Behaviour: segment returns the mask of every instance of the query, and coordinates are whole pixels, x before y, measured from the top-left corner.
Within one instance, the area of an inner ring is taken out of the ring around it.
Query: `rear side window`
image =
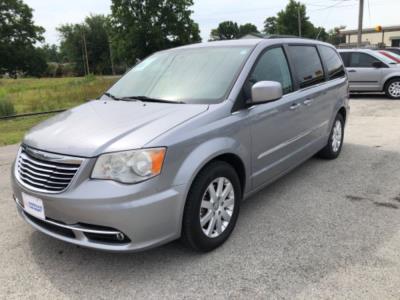
[[[370,55],[363,53],[355,52],[351,52],[349,59],[349,67],[360,68],[373,68],[373,63],[375,62],[379,62],[379,60],[375,58]]]
[[[329,79],[334,79],[338,78],[343,77],[345,76],[345,72],[343,64],[340,58],[335,50],[329,47],[325,46],[319,46],[320,54],[324,63],[325,63],[327,70]]]
[[[298,81],[301,89],[307,87],[323,82],[325,80],[324,75],[322,64],[316,48],[317,47],[311,46],[296,46],[289,46],[289,49],[291,56],[296,72],[296,77]]]
[[[340,52],[340,56],[341,56],[344,63],[345,67],[349,67],[350,53],[346,52]]]
[[[260,58],[257,63],[249,79],[250,84],[252,85],[260,81],[276,81],[282,83],[283,93],[286,94],[293,91],[291,76],[286,57],[281,47],[277,47],[266,51]]]

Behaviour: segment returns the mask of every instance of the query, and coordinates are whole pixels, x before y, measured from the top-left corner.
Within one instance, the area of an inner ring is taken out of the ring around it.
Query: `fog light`
[[[116,236],[116,237],[118,241],[122,241],[126,238],[125,237],[123,233],[118,233]]]

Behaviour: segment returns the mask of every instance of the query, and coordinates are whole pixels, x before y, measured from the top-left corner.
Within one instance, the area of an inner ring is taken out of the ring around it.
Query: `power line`
[[[357,5],[356,3],[352,4],[340,5],[339,7],[339,4],[345,4],[343,3],[350,1],[348,0],[341,0],[333,4],[316,9],[312,10],[309,11],[319,11],[326,10],[332,8],[334,8],[349,7]]]
[[[372,25],[371,11],[370,6],[370,0],[367,1],[368,6],[369,20],[369,25]]]
[[[342,3],[346,1],[347,0],[343,0],[339,2],[338,2],[333,5],[329,6],[329,8],[333,8]],[[324,28],[324,27],[321,26],[320,30],[319,30],[318,34],[317,34],[315,39],[317,39],[318,41],[319,36]],[[332,10],[329,10],[325,18],[326,21],[330,16],[332,12]]]

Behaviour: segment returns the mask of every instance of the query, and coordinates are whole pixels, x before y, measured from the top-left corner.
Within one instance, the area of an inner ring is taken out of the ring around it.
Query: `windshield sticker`
[[[139,64],[132,70],[135,71],[141,71],[143,70],[151,64],[158,58],[156,57],[150,57]]]

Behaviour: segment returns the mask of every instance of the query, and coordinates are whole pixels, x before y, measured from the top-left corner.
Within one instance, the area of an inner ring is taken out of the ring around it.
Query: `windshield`
[[[390,58],[390,59],[394,59],[392,58],[399,60],[395,62],[398,62],[396,63],[400,62],[400,55],[397,54],[392,52],[386,51],[380,51],[380,53]]]
[[[197,104],[212,104],[221,102],[226,95],[241,67],[251,52],[251,47],[210,47],[208,48],[184,49],[158,53],[154,54],[137,65],[118,81],[107,93],[117,98],[130,98],[139,97],[143,99],[149,98]]]
[[[387,64],[397,64],[397,62],[386,56],[378,52],[373,53],[382,61],[386,63]]]

